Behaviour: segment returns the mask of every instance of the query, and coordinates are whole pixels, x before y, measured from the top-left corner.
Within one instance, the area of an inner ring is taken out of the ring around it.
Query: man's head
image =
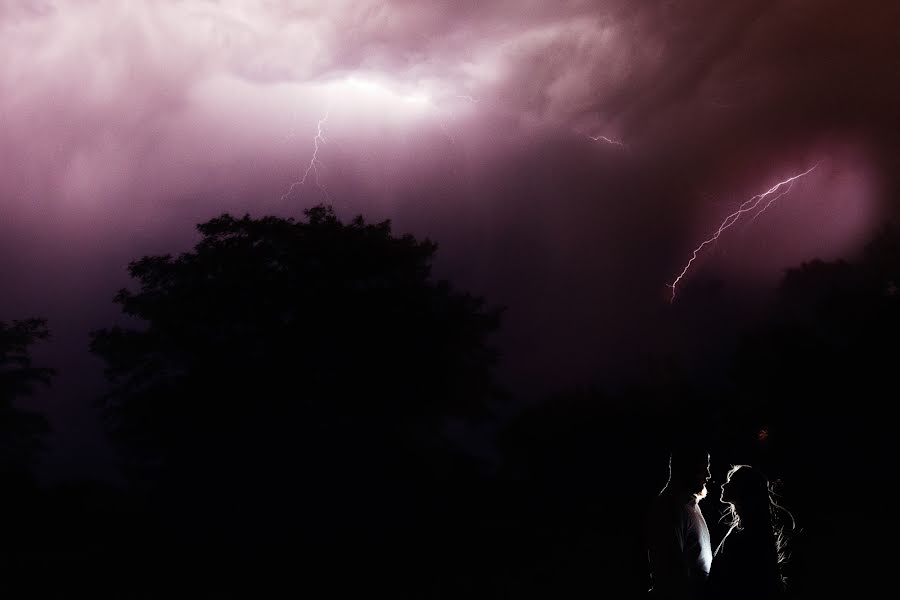
[[[706,449],[698,446],[683,446],[673,450],[670,459],[670,486],[694,494],[699,500],[707,495],[706,482],[711,478],[709,455]]]

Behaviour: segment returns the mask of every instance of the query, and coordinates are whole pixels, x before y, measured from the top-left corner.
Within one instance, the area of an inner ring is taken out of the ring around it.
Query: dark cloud
[[[441,245],[439,272],[510,307],[503,337],[506,379],[519,389],[540,390],[610,377],[646,352],[715,347],[714,328],[734,327],[785,267],[809,258],[850,255],[881,218],[892,213],[897,190],[900,8],[889,2],[698,0],[675,2],[487,0],[450,2],[376,1],[118,3],[99,0],[81,3],[0,2],[0,150],[5,170],[0,182],[0,275],[6,290],[0,318],[46,314],[58,336],[47,356],[65,364],[60,387],[76,386],[85,407],[100,371],[84,353],[87,331],[117,318],[109,296],[123,283],[127,261],[145,253],[184,250],[194,241],[193,224],[225,211],[295,215],[326,197],[310,184],[281,197],[308,167],[317,121],[328,114],[319,175],[339,213],[394,219],[397,229],[435,238]],[[694,249],[741,201],[818,162],[820,167],[753,224],[740,223],[699,261],[688,279],[684,303],[669,306],[667,287]],[[75,452],[87,409],[55,406],[51,411],[64,443],[57,456]]]

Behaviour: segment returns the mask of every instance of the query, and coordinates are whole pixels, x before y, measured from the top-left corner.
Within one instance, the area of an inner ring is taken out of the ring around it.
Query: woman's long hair
[[[722,501],[728,506],[722,518],[729,523],[729,534],[735,530],[740,531],[746,528],[767,528],[771,531],[782,583],[786,583],[782,567],[790,559],[787,547],[792,533],[797,527],[792,514],[777,501],[779,497],[774,486],[757,470],[747,465],[736,465],[728,472],[726,482],[723,488]],[[728,533],[716,549],[716,554],[720,553]]]

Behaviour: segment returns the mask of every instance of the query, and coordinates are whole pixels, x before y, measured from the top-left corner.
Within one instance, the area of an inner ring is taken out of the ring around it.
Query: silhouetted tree
[[[498,325],[499,311],[485,308],[482,300],[453,290],[446,282],[432,282],[429,275],[436,245],[410,236],[392,237],[389,222],[366,224],[361,217],[343,225],[328,207],[307,210],[307,223],[270,217],[257,219],[222,216],[197,227],[204,238],[193,251],[178,256],[148,256],[129,265],[130,274],[142,284],[139,293],[122,289],[115,298],[126,314],[146,321],[145,329],[112,328],[93,333],[92,350],[103,358],[115,387],[104,403],[113,428],[135,447],[160,449],[177,445],[184,435],[192,445],[199,433],[219,434],[261,416],[269,427],[287,417],[409,420],[446,415],[470,415],[482,409],[494,391],[489,374],[495,356],[485,339]]]
[[[389,221],[370,225],[360,217],[343,224],[328,207],[306,210],[306,220],[221,216],[198,226],[202,239],[192,251],[177,256],[148,256],[130,264],[129,271],[141,286],[138,291],[121,290],[115,298],[125,314],[143,320],[143,327],[105,329],[94,333],[91,349],[105,360],[113,387],[102,403],[113,435],[154,482],[176,491],[182,506],[195,501],[205,513],[222,504],[254,511],[254,519],[229,519],[229,535],[240,535],[241,528],[258,529],[270,518],[281,528],[290,520],[304,531],[304,540],[317,535],[335,540],[338,530],[359,527],[395,527],[387,523],[421,511],[412,490],[455,468],[446,458],[450,444],[439,434],[443,417],[480,415],[496,392],[490,376],[495,356],[486,339],[499,325],[499,311],[430,277],[436,244],[392,234]]]
[[[41,447],[41,436],[48,431],[47,420],[41,415],[15,406],[15,400],[32,394],[36,385],[49,383],[54,372],[51,368],[34,366],[30,353],[31,345],[50,336],[45,321],[40,319],[15,320],[10,324],[0,321],[0,472],[18,471],[30,467]]]
[[[14,559],[31,538],[35,522],[41,520],[32,509],[38,494],[32,470],[42,448],[43,436],[49,429],[46,419],[40,414],[26,410],[17,405],[18,401],[32,394],[36,385],[49,383],[53,374],[53,369],[34,366],[31,354],[33,344],[48,337],[46,322],[37,318],[0,323],[0,514],[4,515],[4,541],[0,546],[0,593],[15,590],[14,581],[18,574]]]
[[[730,422],[749,430],[758,429],[758,455],[753,464],[765,466],[771,476],[783,476],[788,502],[809,537],[799,536],[794,553],[794,591],[817,597],[828,593],[864,595],[889,583],[875,577],[856,577],[855,573],[890,573],[888,557],[895,556],[899,532],[894,521],[885,519],[884,502],[900,488],[897,467],[900,451],[897,441],[896,396],[896,371],[900,356],[900,231],[888,225],[875,236],[857,260],[826,262],[816,259],[786,273],[772,315],[745,339],[735,360],[734,377],[741,394],[731,406]],[[868,548],[863,556],[846,551],[850,547]]]
[[[778,301],[770,319],[745,339],[735,364],[735,376],[746,396],[742,404],[757,412],[758,424],[771,424],[771,443],[798,444],[791,456],[804,457],[814,469],[816,462],[831,469],[842,463],[849,469],[878,471],[877,460],[885,453],[877,450],[885,444],[886,427],[894,428],[893,410],[885,410],[892,401],[889,390],[895,389],[894,375],[900,356],[900,235],[894,227],[886,227],[867,245],[860,259],[853,262],[816,260],[788,271],[781,285]]]

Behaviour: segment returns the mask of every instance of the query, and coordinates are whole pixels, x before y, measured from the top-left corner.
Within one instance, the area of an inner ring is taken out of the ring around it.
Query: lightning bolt
[[[312,156],[301,178],[293,182],[285,193],[281,197],[282,202],[289,197],[295,188],[305,185],[308,177],[312,171],[316,186],[324,195],[330,202],[330,195],[325,187],[320,183],[318,167],[324,166],[318,158],[318,154],[320,149],[320,144],[324,145],[327,142],[324,134],[324,128],[330,113],[330,109],[325,112],[324,117],[319,120],[317,126],[317,132],[313,140],[313,151]]]
[[[741,204],[737,210],[729,215],[724,219],[715,233],[694,249],[692,256],[681,272],[671,284],[666,285],[672,289],[671,302],[674,302],[679,282],[683,279],[704,247],[715,242],[725,231],[731,227],[745,214],[756,210],[763,201],[767,200],[765,204],[754,217],[754,219],[764,212],[776,201],[790,191],[794,181],[809,174],[819,166],[818,162],[805,171],[780,182],[761,194],[755,195]]]
[[[757,212],[751,219],[750,224],[754,223],[758,217],[764,213],[772,204],[785,195],[790,192],[793,186],[793,183],[791,183],[784,189],[785,190],[774,196],[766,203],[764,207]]]
[[[575,128],[573,132],[595,143],[605,143],[605,144],[617,146],[624,149],[626,145],[622,142],[604,135],[592,135],[585,132],[579,128]]]
[[[301,177],[291,183],[287,190],[280,197],[281,202],[288,199],[293,193],[296,188],[306,185],[311,175],[316,187],[326,198],[330,202],[331,196],[324,184],[321,182],[319,168],[324,166],[319,157],[319,152],[322,146],[327,143],[325,132],[325,126],[329,118],[331,107],[329,102],[329,107],[324,116],[318,121],[316,134],[313,139],[313,150],[312,155]],[[423,104],[434,107],[429,96],[424,94],[408,95],[397,94],[375,82],[350,78],[346,83],[357,89],[381,95],[390,95],[394,98],[419,105]],[[456,139],[452,132],[447,120],[441,118],[438,123],[444,136],[452,146],[456,146]],[[479,99],[469,95],[454,94],[455,97],[474,105],[480,103]],[[296,136],[297,132],[293,131],[285,137],[286,141]],[[453,118],[451,113],[449,120]]]
[[[452,111],[449,115],[448,119],[442,119],[439,121],[439,125],[445,137],[451,145],[456,145],[456,139],[447,123],[452,122],[454,118]],[[480,100],[470,95],[454,94],[454,97],[458,99],[464,100],[470,104],[474,105],[478,104]]]
[[[616,145],[624,148],[624,144],[620,141],[612,139],[606,136],[600,135],[595,136],[584,134],[587,138],[595,142],[603,142],[612,145]]]

